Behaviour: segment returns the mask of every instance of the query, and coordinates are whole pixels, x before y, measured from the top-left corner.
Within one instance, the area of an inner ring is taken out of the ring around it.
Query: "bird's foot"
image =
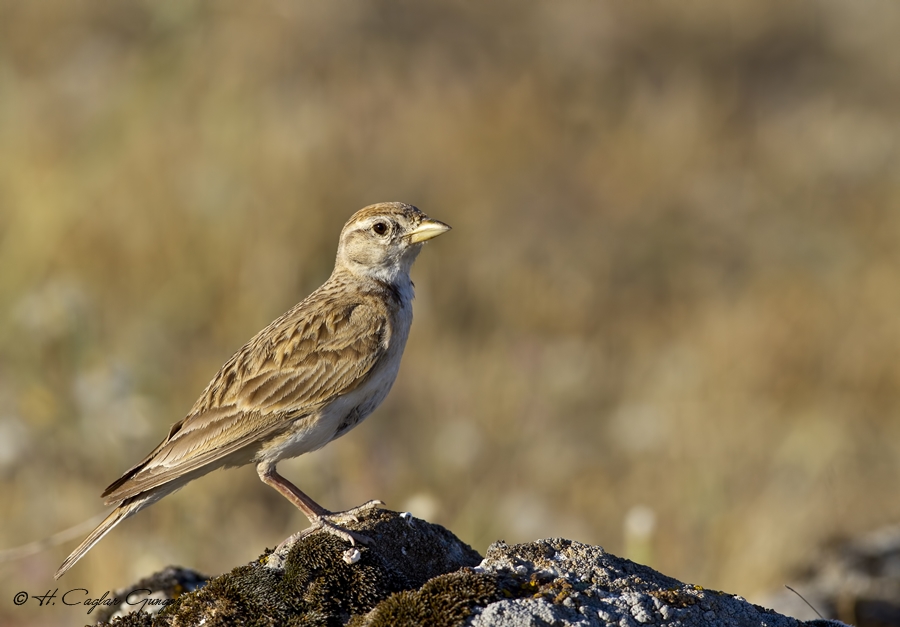
[[[314,520],[310,526],[302,531],[300,537],[305,537],[318,531],[332,535],[348,542],[353,546],[360,544],[370,544],[371,540],[368,536],[349,530],[344,527],[339,525],[331,515],[325,515]],[[341,512],[342,516],[335,519],[341,522],[358,522],[358,517]]]
[[[330,512],[321,516],[329,522],[339,525],[349,522],[360,522],[357,515],[377,508],[384,504],[381,500],[371,500],[361,505],[341,512]]]
[[[270,564],[275,567],[280,567],[290,548],[299,541],[316,532],[321,532],[333,535],[348,542],[354,547],[358,544],[369,544],[373,541],[368,536],[349,530],[342,526],[349,522],[359,522],[358,515],[377,508],[384,503],[379,500],[373,500],[356,507],[342,512],[324,512],[313,517],[310,526],[288,537],[276,547],[270,559]]]
[[[305,529],[302,537],[319,530],[348,541],[352,546],[356,546],[357,542],[363,544],[369,544],[372,540],[364,535],[349,530],[341,526],[351,522],[359,522],[358,515],[377,508],[384,503],[379,500],[371,500],[359,506],[340,512],[329,512],[321,514],[312,519],[310,528]]]

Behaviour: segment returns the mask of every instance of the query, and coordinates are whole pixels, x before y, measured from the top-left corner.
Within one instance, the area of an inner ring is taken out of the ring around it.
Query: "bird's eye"
[[[384,235],[388,231],[388,227],[386,223],[382,222],[378,222],[373,225],[372,229],[376,234],[380,235]]]

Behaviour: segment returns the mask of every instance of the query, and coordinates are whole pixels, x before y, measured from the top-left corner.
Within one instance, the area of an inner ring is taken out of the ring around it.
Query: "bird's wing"
[[[219,371],[185,418],[173,426],[165,440],[141,462],[108,487],[103,494],[107,503],[116,503],[215,463],[240,450],[276,434],[296,421],[311,416],[333,399],[354,390],[373,369],[385,353],[390,337],[390,319],[385,309],[376,302],[312,303],[307,299],[263,330],[234,355]]]

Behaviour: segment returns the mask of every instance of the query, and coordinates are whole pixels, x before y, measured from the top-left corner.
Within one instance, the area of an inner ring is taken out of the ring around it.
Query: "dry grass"
[[[900,518],[900,153],[900,11],[890,2],[793,4],[755,0],[684,3],[339,1],[317,5],[288,2],[1,2],[0,9],[0,490],[4,511],[0,546],[15,546],[56,532],[102,511],[98,492],[161,439],[168,425],[181,417],[217,368],[246,338],[322,282],[330,270],[340,226],[355,209],[378,200],[406,200],[455,227],[416,263],[417,317],[399,380],[384,407],[358,430],[325,450],[284,465],[285,473],[326,506],[345,507],[375,497],[447,526],[481,551],[497,537],[512,542],[562,534],[622,553],[627,545],[671,576],[748,595],[778,584],[827,536],[858,531]],[[306,522],[247,468],[208,476],[115,529],[59,585],[100,593],[171,562],[215,573],[249,560]],[[43,592],[73,543],[1,566],[0,623],[79,623],[82,609],[13,607],[14,591]],[[649,542],[626,538],[624,520],[638,505],[650,506],[658,525]]]

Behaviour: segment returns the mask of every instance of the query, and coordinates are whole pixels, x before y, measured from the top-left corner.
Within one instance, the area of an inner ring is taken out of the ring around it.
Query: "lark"
[[[334,269],[329,279],[305,299],[259,332],[222,366],[186,416],[172,426],[164,440],[140,462],[115,481],[101,494],[115,509],[67,558],[54,575],[58,579],[117,524],[196,479],[218,468],[255,464],[259,477],[301,510],[312,524],[302,534],[319,530],[337,535],[353,544],[367,539],[340,526],[358,513],[382,504],[374,500],[342,513],[326,510],[276,471],[277,462],[316,450],[347,433],[380,406],[396,378],[412,320],[413,285],[409,270],[425,242],[451,229],[407,203],[390,202],[368,206],[355,213],[342,229]]]

